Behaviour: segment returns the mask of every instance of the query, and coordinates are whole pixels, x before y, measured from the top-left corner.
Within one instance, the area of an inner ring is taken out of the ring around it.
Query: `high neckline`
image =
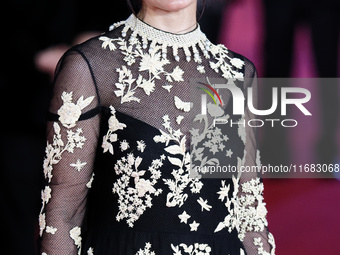
[[[162,55],[165,59],[169,48],[168,47],[172,48],[173,56],[177,62],[180,60],[178,49],[184,50],[185,59],[188,61],[194,59],[194,61],[200,63],[201,59],[199,52],[199,48],[207,59],[210,57],[208,52],[210,51],[213,45],[207,38],[205,34],[201,31],[200,26],[197,24],[196,28],[189,32],[182,34],[177,34],[161,30],[150,25],[139,19],[132,13],[127,20],[113,24],[110,28],[110,31],[119,26],[123,25],[121,32],[122,37],[128,40],[130,44],[134,44],[136,39],[141,40],[141,44],[144,49],[149,49],[149,52],[152,52],[156,45],[161,47]]]
[[[181,34],[177,34],[161,30],[150,25],[136,17],[133,13],[125,22],[125,29],[122,30],[127,30],[130,28],[133,32],[133,34],[138,35],[157,41],[157,43],[172,46],[176,45],[180,47],[183,46],[188,46],[197,44],[200,41],[207,41],[205,34],[201,31],[199,25],[197,24],[196,28],[186,33]]]

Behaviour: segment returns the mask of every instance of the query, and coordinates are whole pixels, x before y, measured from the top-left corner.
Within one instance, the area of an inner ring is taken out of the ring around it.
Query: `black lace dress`
[[[245,124],[248,120],[254,117],[245,105],[244,114],[234,115],[230,91],[222,87],[231,83],[246,95],[248,87],[256,91],[256,70],[250,61],[220,45],[213,45],[198,28],[188,33],[179,35],[157,30],[132,15],[127,20],[113,25],[110,31],[72,48],[63,56],[57,68],[53,95],[50,107],[46,153],[44,164],[45,185],[42,191],[42,208],[39,218],[41,242],[41,254],[113,254],[131,255],[140,254],[166,255],[195,254],[275,254],[274,237],[267,231],[266,210],[262,195],[263,185],[257,174],[236,172],[233,176],[199,172],[205,166],[233,166],[239,169],[243,166],[260,165],[256,142],[256,131]],[[214,122],[218,118],[234,125],[218,125]]]

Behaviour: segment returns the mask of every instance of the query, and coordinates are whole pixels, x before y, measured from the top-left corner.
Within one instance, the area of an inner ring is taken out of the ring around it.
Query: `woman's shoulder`
[[[257,73],[255,65],[248,58],[241,54],[231,50],[222,44],[211,44],[210,51],[213,57],[214,61],[210,61],[210,67],[218,72],[218,69],[221,69],[224,78],[255,78]]]
[[[105,50],[108,50],[114,53],[117,47],[114,45],[117,45],[113,42],[117,40],[121,37],[121,32],[123,28],[122,24],[124,23],[122,22],[111,25],[109,30],[102,33],[102,34],[92,37],[85,41],[70,48],[69,51],[76,51],[90,58],[103,57],[100,55],[105,55]]]

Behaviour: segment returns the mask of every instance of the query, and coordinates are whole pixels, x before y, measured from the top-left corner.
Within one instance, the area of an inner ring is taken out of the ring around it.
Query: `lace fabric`
[[[42,209],[39,217],[42,254],[198,254],[203,251],[207,254],[266,254],[274,254],[275,246],[272,235],[267,232],[266,211],[262,196],[263,186],[257,174],[244,174],[228,179],[209,179],[191,178],[189,169],[190,156],[201,165],[203,152],[215,150],[226,155],[220,164],[256,165],[259,161],[256,140],[256,130],[249,128],[222,129],[204,128],[203,123],[210,123],[220,110],[220,116],[233,116],[228,107],[231,103],[230,94],[220,92],[224,107],[208,104],[208,113],[205,118],[200,112],[201,95],[196,88],[198,80],[208,83],[215,80],[234,78],[240,82],[239,86],[245,94],[249,86],[256,92],[256,70],[250,61],[220,45],[212,45],[198,27],[191,32],[181,35],[172,34],[154,28],[131,15],[128,19],[111,26],[111,31],[72,48],[62,58],[57,68],[53,95],[50,106],[50,115],[44,172],[46,183],[42,191]],[[199,134],[206,139],[215,133],[214,140],[201,140],[206,146],[200,151],[190,146]],[[253,118],[247,106],[241,119],[247,120]]]

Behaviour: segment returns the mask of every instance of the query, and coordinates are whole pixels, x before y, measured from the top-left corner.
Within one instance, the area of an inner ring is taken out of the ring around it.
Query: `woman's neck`
[[[138,13],[137,17],[146,23],[158,29],[176,34],[183,34],[191,31],[196,28],[197,24],[196,17],[196,2],[185,8],[178,11],[166,11],[161,9],[149,7],[145,7]]]

